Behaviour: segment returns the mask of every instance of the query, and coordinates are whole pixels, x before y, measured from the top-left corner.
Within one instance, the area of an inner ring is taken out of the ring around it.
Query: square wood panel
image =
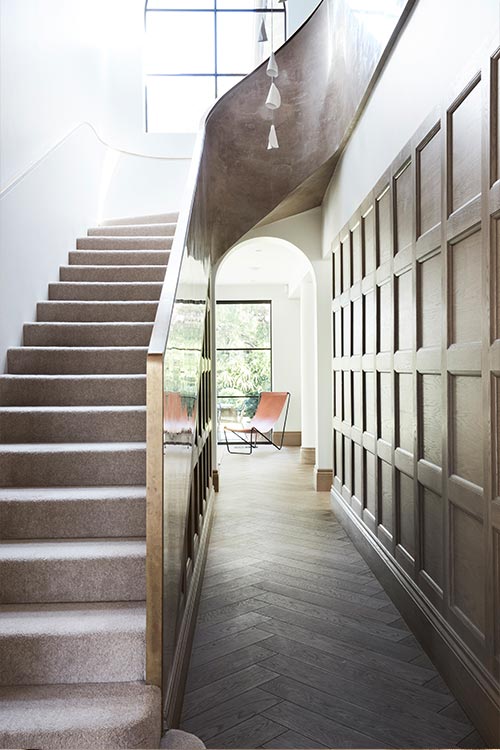
[[[352,443],[350,439],[344,436],[343,439],[343,484],[351,493],[352,491]]]
[[[376,200],[377,234],[377,265],[379,266],[391,258],[392,252],[391,214],[391,194],[389,186]]]
[[[363,296],[363,314],[364,322],[363,327],[364,349],[363,354],[373,354],[375,351],[376,325],[375,310],[375,291],[373,290]]]
[[[395,252],[399,252],[407,247],[412,243],[413,237],[413,189],[411,163],[409,162],[403,168],[394,179],[395,222]]]
[[[371,514],[374,518],[376,511],[376,499],[377,495],[376,490],[376,480],[375,476],[376,458],[373,454],[366,450],[363,451],[364,485],[364,500],[363,505]]]
[[[365,431],[373,435],[376,435],[376,422],[375,403],[374,382],[375,374],[372,372],[363,372],[364,387],[363,392],[364,408],[365,412],[364,417]]]
[[[348,236],[341,241],[342,271],[342,291],[346,291],[350,288],[352,277],[351,246],[350,237]]]
[[[351,307],[350,302],[348,305],[342,308],[342,357],[351,356]]]
[[[396,474],[397,478],[397,500],[398,504],[397,513],[397,523],[398,527],[397,536],[397,543],[401,545],[408,553],[413,558],[415,558],[415,535],[414,512],[414,484],[413,479],[398,471]]]
[[[379,459],[379,517],[378,522],[391,534],[393,529],[393,499],[392,476],[392,466],[384,461]]]
[[[449,247],[450,283],[450,344],[456,343],[461,344],[481,341],[482,313],[482,284],[481,280],[482,254],[481,231],[478,231]]]
[[[342,418],[342,397],[343,393],[342,384],[342,373],[339,369],[334,372],[334,416],[341,420]]]
[[[442,465],[442,399],[441,376],[434,374],[424,374],[419,376],[420,386],[419,390],[420,432],[420,453],[419,457],[439,467]]]
[[[334,313],[334,357],[342,357],[343,328],[342,330],[342,310],[340,309]]]
[[[431,131],[431,136],[425,140],[417,149],[417,184],[418,188],[417,203],[417,236],[422,235],[441,222],[441,151],[440,129]]]
[[[418,347],[430,348],[440,346],[442,337],[442,291],[441,254],[437,253],[418,263],[417,268],[417,310],[418,332]]]
[[[334,297],[338,297],[342,292],[342,256],[341,245],[336,250],[333,257],[333,283]]]
[[[378,375],[378,392],[379,414],[379,437],[388,443],[392,445],[393,436],[394,404],[392,382],[392,373],[380,372]]]
[[[414,377],[412,373],[401,373],[396,376],[398,392],[398,401],[397,420],[398,424],[397,437],[397,446],[412,454],[414,450],[414,397],[413,393]]]
[[[412,271],[409,270],[395,278],[397,298],[397,324],[396,328],[397,350],[403,350],[412,349],[414,344],[414,324],[413,301],[413,278]]]
[[[451,437],[451,473],[469,481],[479,486],[483,485],[483,450],[481,437],[483,428],[482,409],[482,379],[478,376],[450,376],[450,403],[449,414]]]
[[[342,444],[343,436],[339,431],[334,431],[334,452],[335,476],[339,481],[341,485],[343,482],[343,448]]]
[[[393,337],[392,332],[392,287],[389,281],[378,288],[378,322],[379,326],[378,337],[378,352],[388,352],[392,350]]]
[[[452,546],[452,586],[451,595],[452,603],[468,621],[474,625],[480,632],[484,633],[485,617],[485,586],[484,541],[483,526],[481,522],[455,505],[451,505],[451,526],[450,530]]]
[[[342,378],[343,386],[342,390],[343,396],[343,421],[349,424],[353,423],[352,422],[352,405],[351,382],[351,371],[344,371],[342,374]]]
[[[362,355],[363,335],[363,300],[361,296],[352,302],[352,340],[353,346],[352,351],[352,355]]]
[[[456,107],[449,112],[449,141],[448,152],[449,156],[448,173],[449,194],[451,198],[450,205],[451,212],[455,211],[481,193],[481,85],[479,81],[466,91]]]
[[[353,265],[352,270],[352,282],[355,283],[361,281],[363,274],[362,242],[361,231],[361,226],[358,222],[351,232],[352,262]]]
[[[362,218],[362,231],[364,250],[364,271],[365,275],[373,273],[376,267],[376,254],[375,231],[375,220],[373,207],[370,207]]]
[[[363,461],[362,450],[361,446],[353,443],[353,488],[352,492],[361,503],[363,502],[363,467],[362,465]]]
[[[441,497],[430,490],[420,485],[419,490],[421,505],[420,517],[421,521],[421,567],[439,588],[443,589],[444,578],[443,537],[443,501]]]
[[[353,422],[356,427],[362,431],[363,429],[363,392],[362,373],[359,371],[353,371],[352,376],[352,387],[353,409]]]

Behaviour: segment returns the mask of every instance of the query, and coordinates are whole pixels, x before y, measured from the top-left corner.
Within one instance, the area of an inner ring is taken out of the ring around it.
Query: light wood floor
[[[285,449],[280,453],[263,446],[251,457],[224,455],[221,466],[221,480],[184,705],[182,728],[200,736],[209,748],[379,748],[483,747],[481,740],[397,611],[330,511],[329,494],[312,491],[312,467],[299,464],[299,449]]]

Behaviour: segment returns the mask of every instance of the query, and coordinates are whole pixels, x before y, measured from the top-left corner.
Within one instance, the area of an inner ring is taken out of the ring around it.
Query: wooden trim
[[[163,357],[159,355],[149,355],[147,362],[147,425],[146,512],[146,683],[162,687],[163,653]]]
[[[300,457],[301,463],[311,465],[315,465],[316,459],[316,448],[312,447],[301,447],[300,453]]]
[[[290,447],[301,447],[301,431],[285,431],[283,437],[283,446]],[[279,444],[281,440],[282,432],[278,431],[274,431],[274,440]]]
[[[321,469],[315,468],[315,487],[316,491],[321,492],[323,491],[327,492],[331,490],[333,482],[333,469]]]
[[[500,747],[500,725],[498,719],[500,708],[500,697],[497,686],[491,676],[474,653],[465,644],[404,570],[391,556],[351,509],[336,490],[332,487],[331,502],[333,511],[353,542],[398,608],[415,635],[483,737],[490,747]]]
[[[212,472],[212,479],[214,491],[217,493],[219,492],[219,483],[220,477],[218,469],[214,469]]]
[[[209,494],[202,531],[200,537],[195,566],[192,572],[190,583],[183,615],[179,630],[172,666],[171,675],[167,689],[164,707],[164,731],[173,728],[178,728],[180,722],[186,681],[191,656],[193,640],[204,573],[215,506],[215,491],[212,485]]]

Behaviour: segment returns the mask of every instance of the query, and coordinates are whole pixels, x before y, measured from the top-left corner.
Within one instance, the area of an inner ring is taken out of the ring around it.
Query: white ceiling
[[[274,284],[295,286],[310,268],[310,263],[303,253],[286,241],[275,238],[254,238],[237,245],[228,255],[219,268],[216,280],[217,285],[252,284],[258,285],[267,284]]]

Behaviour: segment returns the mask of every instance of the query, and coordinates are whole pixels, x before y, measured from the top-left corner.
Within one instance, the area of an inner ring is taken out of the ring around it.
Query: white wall
[[[287,431],[301,431],[301,391],[300,368],[300,303],[298,299],[289,299],[286,285],[228,285],[216,284],[216,300],[233,300],[237,301],[248,300],[272,300],[272,346],[273,368],[273,389],[280,391],[289,391],[291,395],[290,408],[286,427]]]
[[[493,51],[491,39],[499,36],[500,8],[498,0],[419,0],[396,46],[391,55],[342,156],[323,202],[323,251],[326,256],[331,250],[331,242],[373,186],[434,107],[439,104],[462,71],[480,62],[483,52]]]
[[[68,251],[75,246],[75,237],[81,235],[97,214],[106,159],[106,148],[98,141],[90,128],[82,127],[16,185],[0,197],[0,373],[4,371],[5,354],[8,347],[22,344],[22,323],[35,320],[36,302],[47,298],[47,285],[50,280],[57,280],[58,265],[67,263]]]
[[[84,121],[89,121],[103,138],[114,147],[156,156],[191,156],[194,136],[185,134],[157,135],[144,134],[144,98],[142,60],[144,0],[0,0],[0,94],[2,103],[0,117],[0,184],[2,188],[50,149],[74,127]]]

